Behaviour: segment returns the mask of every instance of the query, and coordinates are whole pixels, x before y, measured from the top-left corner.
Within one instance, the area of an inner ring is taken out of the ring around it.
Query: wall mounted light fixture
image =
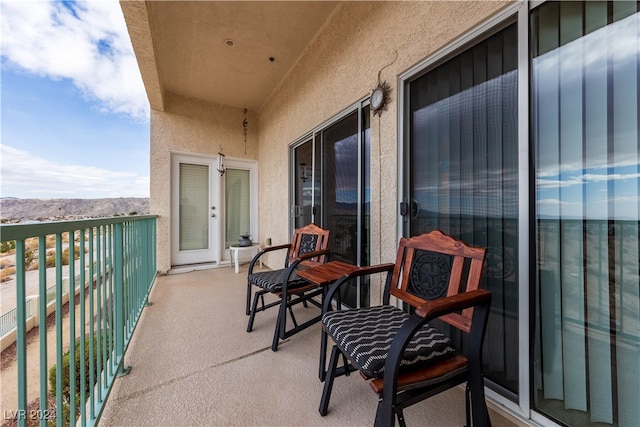
[[[248,111],[246,107],[243,110],[244,118],[243,122],[244,140],[244,154],[246,154],[247,148],[247,132],[248,128],[247,113]]]
[[[226,170],[225,163],[225,155],[219,152],[218,153],[218,160],[217,171],[219,172],[220,176],[223,176]]]

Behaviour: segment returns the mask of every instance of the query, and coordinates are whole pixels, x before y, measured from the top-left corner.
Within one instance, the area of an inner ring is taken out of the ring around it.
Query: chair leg
[[[321,382],[325,382],[326,370],[326,360],[327,338],[327,334],[323,327],[321,331],[320,356],[319,354],[319,379]]]
[[[374,423],[374,427],[394,427],[395,415],[393,409],[393,403],[386,401],[381,397],[378,402],[375,420]],[[398,416],[399,422],[404,423],[404,418],[402,414],[402,421],[400,421],[400,413]]]
[[[398,419],[399,426],[402,427],[406,427],[406,423],[404,417],[404,415],[402,409],[399,409],[396,414]]]
[[[468,382],[468,386],[470,389],[471,411],[471,415],[473,427],[490,427],[491,423],[488,412],[484,391],[484,384],[482,378],[475,378],[471,377]]]
[[[246,305],[246,315],[250,315],[251,294],[251,287],[252,287],[251,283],[248,282],[247,286]]]
[[[250,311],[250,317],[248,322],[247,331],[247,332],[251,332],[252,330],[253,325],[255,317],[255,312],[256,314],[258,300],[260,296],[260,292],[256,292],[254,296],[252,307]]]
[[[272,351],[277,351],[279,339],[285,340],[286,336],[286,323],[287,317],[286,312],[289,307],[289,303],[291,296],[284,290],[281,295],[280,301],[278,318],[277,318],[273,342],[272,345]]]
[[[465,427],[472,427],[471,423],[470,398],[471,390],[468,382],[467,381],[467,385],[465,388],[465,412],[466,420]]]
[[[297,328],[298,326],[298,324],[294,315],[292,306],[288,306],[288,310],[292,320],[294,327]],[[306,304],[306,301],[305,302]]]
[[[275,331],[272,343],[272,348],[271,346],[272,351],[276,352],[278,348],[280,336],[279,338],[279,321],[277,321],[275,329]]]
[[[278,348],[280,338],[285,339],[284,334],[286,326],[286,310],[287,306],[285,298],[281,298],[280,305],[278,308],[278,316],[276,322],[273,340],[271,349],[275,352]]]
[[[323,392],[319,409],[320,416],[325,416],[327,413],[330,397],[337,367],[338,360],[340,349],[334,344],[332,351],[326,377],[324,383]]]
[[[345,354],[342,354],[343,364],[345,372],[344,375],[348,377],[349,376],[350,376],[351,371],[355,369],[350,368],[350,363],[347,358]]]
[[[485,413],[486,425],[488,427],[492,427],[491,420],[489,415],[488,408],[485,401],[484,408]]]

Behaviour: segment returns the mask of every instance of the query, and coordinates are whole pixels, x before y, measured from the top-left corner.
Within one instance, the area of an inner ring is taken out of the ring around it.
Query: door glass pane
[[[238,244],[241,235],[250,234],[251,230],[250,218],[251,216],[250,193],[250,170],[227,169],[224,176],[225,184],[225,247]]]
[[[206,165],[180,163],[179,168],[179,251],[206,249],[209,248],[209,167]]]
[[[312,154],[313,144],[311,139],[294,149],[294,165],[295,169],[294,192],[295,190],[293,212],[295,228],[299,228],[309,224],[313,221],[312,217],[313,197],[313,156]]]
[[[412,236],[438,229],[470,244],[488,248],[483,286],[492,292],[492,302],[484,345],[484,372],[487,378],[516,394],[518,390],[518,238],[517,73],[517,30],[514,24],[418,78],[410,83],[410,136],[407,162],[409,195],[408,200],[407,233]]]
[[[640,72],[640,15],[637,2],[587,2],[548,2],[532,12],[532,123],[535,170],[536,245],[535,318],[533,401],[535,409],[569,425],[605,425],[636,426],[640,417],[640,276],[639,236],[640,204],[639,92]]]
[[[371,132],[370,125],[370,109],[368,106],[362,109],[363,127],[363,132],[362,163],[362,183],[363,183],[361,204],[362,220],[360,231],[360,261],[358,265],[363,266],[370,265],[370,207],[371,199],[370,168],[370,136]],[[369,301],[368,294],[361,297],[362,301]]]
[[[339,260],[361,266],[369,265],[370,201],[370,148],[370,108],[366,106],[357,109],[331,125],[315,130],[312,138],[293,148],[293,180],[294,202],[292,209],[295,227],[300,227],[312,222],[330,230],[329,248],[331,252],[331,259]],[[367,279],[357,279],[341,288],[342,303],[352,307],[369,306],[369,288]]]
[[[359,166],[359,148],[360,142],[358,120],[358,110],[326,129],[322,133],[322,185],[321,189],[322,209],[322,226],[331,230],[330,242],[331,258],[358,265],[358,251],[365,247],[363,242],[368,241],[368,230],[358,229],[359,212],[362,207],[359,173],[363,173]],[[354,280],[341,290],[342,302],[352,307],[368,305],[369,297],[367,287]]]
[[[332,259],[340,260],[355,264],[357,263],[356,253],[357,243],[356,239],[358,210],[358,131],[357,112],[354,113],[325,130],[322,135],[322,192],[323,226],[331,230],[330,247]]]

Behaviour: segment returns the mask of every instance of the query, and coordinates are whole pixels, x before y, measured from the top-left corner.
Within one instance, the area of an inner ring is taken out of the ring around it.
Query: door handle
[[[420,211],[420,205],[418,201],[414,199],[411,203],[411,219],[414,220],[418,218]]]
[[[408,203],[406,202],[401,202],[400,205],[400,215],[403,216],[407,216],[408,214]]]

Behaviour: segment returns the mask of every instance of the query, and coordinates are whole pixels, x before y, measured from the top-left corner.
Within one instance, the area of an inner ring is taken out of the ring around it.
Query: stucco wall
[[[372,263],[393,261],[399,237],[397,231],[397,196],[398,168],[397,113],[398,76],[503,8],[509,2],[348,2],[341,5],[281,85],[259,111],[259,175],[260,211],[259,216],[260,242],[269,236],[276,242],[287,242],[289,234],[287,218],[289,211],[287,166],[288,152],[290,144],[314,128],[370,94],[371,89],[376,85],[379,70],[389,64],[382,72],[380,78],[391,85],[391,100],[386,111],[380,116],[373,117],[371,123],[371,219]]]
[[[186,153],[214,157],[221,151],[228,158],[240,158],[256,160],[258,156],[257,141],[257,114],[251,111],[247,112],[248,127],[246,153],[245,153],[243,120],[244,116],[242,109],[233,108],[182,97],[169,93],[165,97],[165,112],[152,110],[151,119],[150,212],[159,215],[157,232],[158,246],[158,271],[167,272],[171,266],[170,232],[171,216],[171,153]]]
[[[433,2],[346,2],[339,6],[296,64],[258,112],[248,112],[249,130],[246,156],[244,152],[243,117],[242,109],[213,104],[168,93],[164,95],[164,111],[153,110],[151,117],[151,212],[158,215],[158,268],[162,273],[171,267],[170,238],[171,152],[216,156],[219,150],[229,157],[259,159],[259,234],[253,238],[263,243],[270,236],[275,244],[289,241],[289,196],[288,157],[291,144],[317,126],[368,96],[377,82],[378,72],[383,68],[380,77],[391,85],[391,101],[384,113],[371,119],[371,263],[393,261],[398,239],[397,212],[398,170],[397,166],[398,76],[485,20],[511,2],[504,1]]]

